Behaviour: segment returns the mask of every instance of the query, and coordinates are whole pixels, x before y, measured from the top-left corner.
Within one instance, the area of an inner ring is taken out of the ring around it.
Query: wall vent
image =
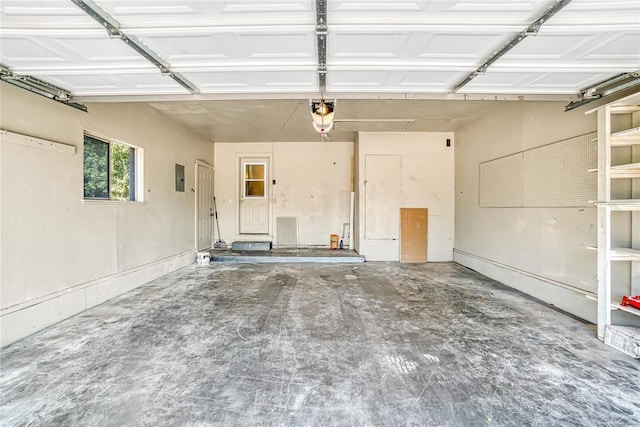
[[[297,248],[298,244],[298,234],[297,217],[278,217],[276,221],[277,235],[277,241],[276,243],[278,247],[292,247]]]

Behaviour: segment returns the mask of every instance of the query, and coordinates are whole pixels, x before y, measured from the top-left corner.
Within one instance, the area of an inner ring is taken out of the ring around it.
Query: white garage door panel
[[[448,93],[460,81],[512,37],[532,23],[554,1],[550,0],[402,0],[332,0],[327,2],[327,92],[354,93]],[[98,0],[97,4],[118,23],[123,32],[142,41],[165,61],[174,72],[180,73],[206,94],[222,89],[226,93],[263,95],[276,92],[293,93],[318,90],[318,65],[315,0],[218,0],[204,1],[182,0]],[[156,75],[173,84],[168,74],[163,76],[121,39],[109,36],[105,28],[68,0],[1,0],[0,8],[1,63],[17,73],[32,75],[54,84],[61,72],[67,77],[63,87],[76,96],[88,96],[189,94],[182,86],[168,86],[157,82]],[[570,3],[543,25],[536,37],[528,37],[457,93],[572,95],[590,85],[624,72],[631,72],[640,68],[638,16],[640,12],[639,0],[577,0]],[[74,79],[82,80],[89,71],[99,73],[107,71],[120,77],[115,90],[108,86],[92,85],[88,88]],[[202,73],[213,73],[213,78],[199,78]],[[139,84],[142,69],[145,82]],[[288,72],[298,73],[287,80]]]

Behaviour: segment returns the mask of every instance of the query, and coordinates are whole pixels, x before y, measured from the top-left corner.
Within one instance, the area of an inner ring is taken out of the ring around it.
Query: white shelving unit
[[[597,247],[591,248],[597,250],[598,274],[598,315],[597,334],[599,339],[633,357],[640,358],[640,309],[620,305],[622,295],[640,295],[640,150],[640,92],[624,99],[597,109],[598,133],[598,200],[597,204],[598,226]],[[612,131],[612,122],[616,127],[629,126],[621,130]],[[614,266],[613,263],[623,263],[627,266]]]

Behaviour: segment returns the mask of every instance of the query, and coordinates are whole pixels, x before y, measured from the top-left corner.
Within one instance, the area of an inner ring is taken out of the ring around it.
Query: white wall
[[[265,143],[215,143],[215,190],[222,238],[228,244],[237,240],[255,240],[261,237],[254,235],[240,236],[238,224],[239,212],[238,200],[240,192],[240,157],[268,157],[271,161],[271,179],[276,179],[276,185],[270,185],[271,204],[270,234],[267,238],[277,246],[276,218],[281,217],[296,217],[298,222],[298,247],[329,246],[329,234],[342,234],[343,223],[349,222],[349,211],[351,184],[351,160],[353,153],[353,143],[324,141],[299,143],[289,142]]]
[[[75,146],[76,153],[71,155],[6,143],[0,143],[1,214],[0,337],[4,345],[192,262],[194,258],[194,165],[196,158],[213,163],[213,144],[144,104],[87,104],[90,112],[86,113],[3,83],[1,87],[0,128],[19,133]],[[112,202],[83,202],[83,134],[85,130],[144,148],[144,203]],[[174,192],[174,163],[184,164],[186,171],[186,192]]]
[[[453,256],[454,223],[454,138],[452,133],[442,132],[403,132],[361,132],[358,136],[356,151],[358,156],[357,181],[358,227],[358,250],[367,260],[390,261],[400,261],[399,240],[375,240],[366,238],[364,227],[365,221],[365,159],[367,155],[375,154],[396,155],[401,156],[401,208],[428,208],[428,261],[451,261]],[[446,139],[451,139],[451,147],[446,146]],[[379,202],[386,203],[383,197]]]
[[[460,263],[588,320],[595,320],[595,304],[580,294],[579,290],[596,291],[596,254],[586,248],[596,243],[596,208],[480,208],[479,203],[479,163],[597,130],[595,117],[586,115],[581,111],[564,112],[564,103],[536,102],[497,102],[487,105],[487,112],[483,117],[456,133],[456,185],[455,260]]]

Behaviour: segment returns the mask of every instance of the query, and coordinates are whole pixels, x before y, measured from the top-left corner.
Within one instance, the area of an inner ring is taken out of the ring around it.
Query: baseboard
[[[195,252],[190,251],[159,260],[75,286],[71,288],[0,310],[0,347],[3,347],[56,323],[147,283],[174,271],[193,263],[195,259]]]
[[[454,258],[455,262],[480,273],[488,277],[554,306],[579,318],[595,324],[597,318],[597,306],[594,292],[588,291],[529,272],[522,270],[466,252],[454,248]]]

